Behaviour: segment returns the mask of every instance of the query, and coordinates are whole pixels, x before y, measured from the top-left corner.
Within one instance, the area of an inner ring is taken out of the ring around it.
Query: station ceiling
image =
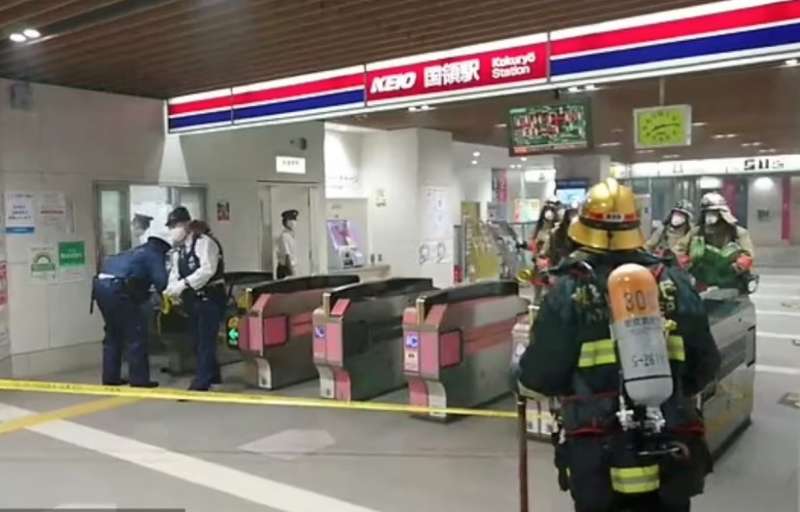
[[[5,0],[0,3],[0,76],[25,80],[149,97],[163,98],[431,51],[698,4],[697,0],[471,0],[35,0]],[[41,31],[41,39],[16,44],[7,37],[28,27]]]
[[[594,148],[590,151],[606,153],[619,162],[656,161],[667,159],[715,158],[800,153],[800,66],[789,67],[779,62],[768,65],[666,77],[663,83],[663,101],[665,105],[688,104],[692,106],[693,121],[700,124],[693,127],[692,146],[651,151],[637,151],[633,144],[633,109],[661,105],[662,86],[658,78],[598,85],[598,90],[573,94],[563,90],[492,98],[456,103],[435,105],[433,110],[412,112],[399,110],[344,117],[336,120],[340,123],[378,129],[427,128],[452,132],[456,141],[501,146],[508,146],[507,122],[509,109],[586,98],[591,101]]]

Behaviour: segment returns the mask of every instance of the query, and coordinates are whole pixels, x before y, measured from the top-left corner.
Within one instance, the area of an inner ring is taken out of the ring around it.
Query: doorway
[[[312,223],[313,211],[311,198],[314,190],[313,186],[298,184],[271,184],[261,183],[259,190],[259,198],[262,221],[262,247],[261,251],[262,269],[275,271],[277,266],[277,241],[283,229],[281,212],[293,209],[298,211],[297,224],[295,230],[297,270],[297,275],[310,275],[315,267]]]

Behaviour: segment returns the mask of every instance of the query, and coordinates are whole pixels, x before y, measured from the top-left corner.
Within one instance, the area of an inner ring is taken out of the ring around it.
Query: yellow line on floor
[[[84,416],[121,407],[127,405],[140,401],[138,398],[122,397],[113,397],[104,399],[90,401],[67,407],[50,411],[34,414],[5,422],[0,424],[0,435],[14,432],[58,420],[62,420]]]

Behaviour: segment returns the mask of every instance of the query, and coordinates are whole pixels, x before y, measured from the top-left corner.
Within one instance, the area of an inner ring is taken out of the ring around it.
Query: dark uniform
[[[646,511],[689,511],[691,497],[703,492],[704,478],[711,468],[711,458],[704,439],[704,428],[693,397],[714,379],[720,364],[720,356],[711,334],[703,303],[691,284],[689,275],[679,268],[664,265],[661,260],[638,249],[643,241],[637,225],[629,221],[607,234],[596,219],[633,219],[633,214],[622,210],[603,213],[581,211],[583,225],[570,230],[570,237],[577,243],[589,244],[590,239],[623,241],[622,248],[593,251],[578,249],[556,271],[557,283],[545,297],[534,326],[532,343],[520,359],[519,378],[524,386],[539,393],[561,399],[562,442],[557,446],[556,459],[561,487],[572,492],[577,512]],[[611,336],[607,287],[608,276],[616,267],[628,263],[635,263],[652,269],[659,287],[659,303],[671,329],[668,338],[668,350],[674,383],[672,397],[660,407],[667,424],[658,442],[679,443],[686,447],[686,456],[679,458],[669,456],[645,457],[641,452],[652,448],[638,430],[623,431],[616,414],[620,408],[621,370],[614,341]],[[600,197],[596,204],[615,205],[618,191]],[[608,186],[613,192],[617,186],[614,181]],[[635,209],[633,197],[630,193],[630,207]]]
[[[167,286],[166,255],[170,248],[166,240],[151,236],[146,243],[127,251],[106,258],[93,284],[93,298],[97,302],[105,323],[105,337],[103,343],[103,384],[118,385],[123,383],[120,373],[123,346],[127,343],[127,357],[131,385],[151,387],[157,384],[150,381],[149,361],[147,346],[147,328],[143,305],[148,300],[151,284],[160,294]]]

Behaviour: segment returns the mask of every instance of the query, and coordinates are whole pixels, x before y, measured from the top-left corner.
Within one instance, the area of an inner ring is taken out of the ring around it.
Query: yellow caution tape
[[[351,401],[351,402],[322,399],[255,394],[245,394],[222,392],[210,392],[189,391],[165,388],[157,388],[153,389],[73,383],[0,379],[0,390],[99,396],[123,397],[153,400],[180,400],[211,403],[255,405],[356,410],[379,412],[387,412],[420,415],[446,415],[512,419],[518,418],[516,412],[481,409],[457,408],[440,408],[376,402]]]

